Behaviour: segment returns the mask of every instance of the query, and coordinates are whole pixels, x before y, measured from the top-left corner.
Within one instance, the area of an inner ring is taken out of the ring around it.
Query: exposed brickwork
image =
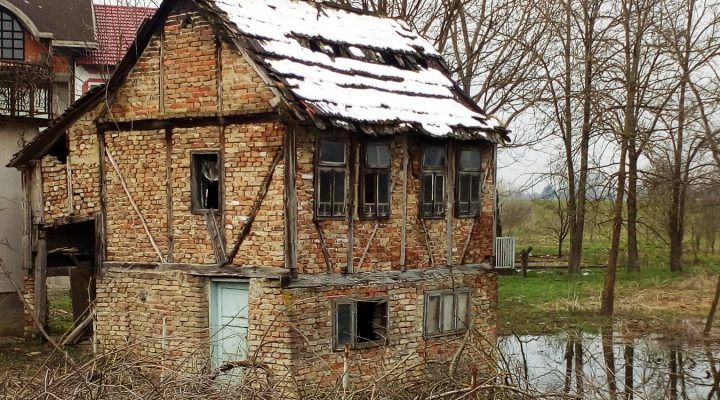
[[[30,275],[23,277],[23,297],[26,303],[30,307],[23,307],[23,333],[25,338],[28,339],[37,337],[39,333],[31,313],[34,312],[35,297],[34,288],[34,277]]]
[[[105,135],[106,146],[116,162],[132,198],[143,215],[154,239],[163,254],[167,254],[167,230],[165,169],[166,170],[165,135],[163,131],[137,131],[135,132],[110,132]],[[117,175],[107,157],[105,159],[107,206],[106,232],[107,238],[107,260],[112,261],[160,261],[149,240],[138,215],[133,209],[121,181],[121,177]]]
[[[68,147],[71,152],[69,159],[71,170],[71,177],[73,197],[73,214],[89,216],[100,210],[100,193],[99,150],[95,120],[103,105],[98,105],[95,109],[85,114],[67,130],[68,140]]]
[[[168,272],[164,273],[132,271],[118,273],[111,271],[97,282],[96,320],[94,327],[99,348],[105,350],[129,348],[140,357],[149,357],[152,363],[160,364],[167,368],[197,371],[206,368],[209,362],[208,305],[204,279],[177,272]]]
[[[68,192],[67,169],[66,164],[62,163],[54,156],[47,155],[41,159],[42,182],[44,206],[44,213],[43,217],[44,221],[50,221],[68,214]]]

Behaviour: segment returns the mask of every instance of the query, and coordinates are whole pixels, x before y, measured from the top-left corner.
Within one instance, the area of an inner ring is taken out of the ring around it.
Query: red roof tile
[[[123,56],[135,38],[137,30],[141,23],[155,12],[154,8],[133,7],[108,5],[95,5],[96,29],[97,41],[99,45],[97,49],[89,51],[86,56],[79,58],[78,63],[86,65],[115,65]]]

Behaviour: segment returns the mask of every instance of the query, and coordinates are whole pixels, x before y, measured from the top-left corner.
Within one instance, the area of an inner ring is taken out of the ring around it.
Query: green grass
[[[68,292],[49,294],[49,333],[52,335],[59,335],[63,334],[73,327],[73,318],[71,297]]]

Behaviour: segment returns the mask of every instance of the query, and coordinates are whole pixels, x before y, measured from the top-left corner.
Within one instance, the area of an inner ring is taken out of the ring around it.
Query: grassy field
[[[568,275],[563,268],[530,271],[527,280],[520,275],[499,277],[499,289],[498,322],[501,333],[542,333],[555,332],[571,328],[598,330],[600,326],[611,322],[629,329],[658,332],[700,329],[709,308],[720,266],[720,254],[700,252],[696,255],[687,245],[682,273],[670,273],[667,263],[668,252],[663,240],[648,229],[641,230],[639,240],[641,273],[627,273],[623,267],[619,270],[616,287],[616,314],[613,321],[598,315],[600,300],[609,245],[609,223],[599,223],[595,221],[609,221],[605,206],[600,205],[590,219],[585,241],[583,263],[587,267],[577,276]],[[552,219],[552,211],[547,202],[540,200],[519,200],[522,204],[515,204],[512,208],[525,207],[523,224],[511,224],[504,234],[516,237],[518,250],[533,246],[533,256],[530,260],[541,264],[545,261],[562,265],[567,259],[567,247],[561,260],[556,259],[557,242],[548,228]],[[624,265],[626,248],[622,243],[620,263]]]

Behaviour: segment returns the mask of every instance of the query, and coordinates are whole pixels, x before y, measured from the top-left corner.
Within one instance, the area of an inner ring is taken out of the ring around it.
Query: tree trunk
[[[627,205],[627,272],[640,272],[637,233],[637,182],[638,178],[637,161],[637,156],[635,146],[635,140],[633,137],[628,144],[628,176]]]
[[[568,189],[568,204],[570,247],[569,252],[568,273],[578,273],[582,254],[582,240],[583,230],[577,224],[578,217],[577,190],[575,176],[572,124],[572,69],[571,58],[572,54],[571,41],[571,28],[572,24],[571,15],[572,0],[567,0],[566,4],[565,17],[564,60],[565,66],[563,87],[564,103],[563,115],[564,129],[564,140],[565,160],[567,169]]]
[[[720,276],[719,274],[714,295],[710,310],[708,315],[703,333],[707,335],[711,330],[715,315],[719,299],[720,299]]]
[[[625,166],[627,147],[627,142],[624,136],[621,140],[621,152],[618,173],[617,191],[614,203],[614,213],[611,244],[607,268],[606,267],[604,284],[601,299],[601,306],[600,313],[606,315],[612,315],[614,310],[614,291],[619,250],[623,215],[623,205],[625,186]]]

